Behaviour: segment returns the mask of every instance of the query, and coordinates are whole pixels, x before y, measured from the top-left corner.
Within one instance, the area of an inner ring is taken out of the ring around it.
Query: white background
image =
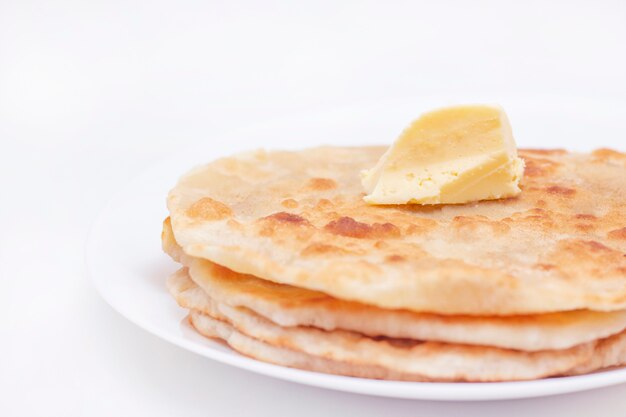
[[[210,141],[220,132],[288,114],[361,101],[473,90],[575,95],[597,99],[626,99],[626,1],[484,1],[360,2],[72,1],[41,2],[0,0],[0,333],[0,416],[216,415],[395,415],[542,416],[625,415],[626,386],[542,399],[486,403],[443,403],[393,400],[340,393],[290,384],[220,365],[169,345],[124,320],[101,300],[86,277],[83,259],[86,234],[98,211],[119,187],[152,163],[198,141]]]

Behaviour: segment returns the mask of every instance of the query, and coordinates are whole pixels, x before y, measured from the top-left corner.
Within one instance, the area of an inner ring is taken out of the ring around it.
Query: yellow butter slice
[[[410,125],[387,151],[373,168],[361,173],[362,183],[367,193],[364,199],[371,204],[457,204],[481,200],[488,200],[512,197],[520,193],[519,182],[523,174],[524,161],[517,157],[517,150],[508,119],[503,109],[499,106],[481,105],[469,105],[444,108],[424,114]]]

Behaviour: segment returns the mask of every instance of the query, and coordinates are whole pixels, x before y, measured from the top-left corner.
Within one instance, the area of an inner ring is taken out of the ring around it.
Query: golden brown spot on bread
[[[626,240],[626,227],[623,227],[623,228],[610,231],[607,235],[609,239],[616,240]]]
[[[204,197],[192,204],[187,210],[187,215],[192,218],[208,221],[212,221],[221,220],[232,216],[232,210],[225,204],[217,200],[208,197]]]
[[[286,236],[285,229],[288,228],[288,233],[291,237],[291,239],[304,241],[310,238],[315,231],[310,222],[305,218],[297,214],[285,212],[278,212],[259,219],[258,224],[258,234],[264,237],[272,237],[274,242],[280,245],[286,243],[285,236]]]
[[[595,215],[591,214],[576,214],[575,217],[576,219],[585,220],[595,220],[597,217]]]
[[[557,272],[566,278],[585,279],[583,280],[609,278],[616,275],[623,274],[626,267],[626,260],[623,253],[594,240],[568,239],[559,241],[554,251],[543,257],[543,263],[555,264]]]
[[[338,235],[355,238],[387,238],[400,237],[401,233],[397,226],[390,223],[386,223],[382,224],[378,223],[370,224],[359,222],[350,217],[345,216],[330,222],[323,228],[331,233]]]
[[[592,155],[598,157],[622,157],[625,155],[624,154],[618,151],[608,148],[600,148],[593,151],[592,150]]]
[[[566,254],[574,260],[577,260],[571,265],[562,261],[561,264],[569,266],[576,265],[577,262],[583,263],[585,259],[595,259],[616,253],[618,252],[599,242],[591,240],[584,240],[571,239],[567,240],[559,241],[558,248],[562,255]]]
[[[410,225],[404,230],[407,235],[418,235],[425,234],[436,228],[438,224],[436,220],[424,218],[416,218],[412,220]]]
[[[316,209],[321,210],[326,210],[330,209],[335,206],[334,205],[330,200],[326,199],[320,199],[317,204],[316,207]]]
[[[506,218],[502,220],[508,224],[518,224],[523,223],[528,224],[533,226],[531,227],[538,227],[542,228],[551,227],[553,222],[551,216],[551,212],[547,210],[540,208],[535,208],[522,212],[514,213],[510,218]]]
[[[478,216],[457,216],[453,218],[452,226],[459,232],[472,235],[481,229],[485,229],[489,230],[493,233],[499,235],[508,233],[510,231],[510,227],[504,219],[501,221],[493,221],[484,216],[476,215]]]
[[[274,220],[281,223],[285,224],[302,225],[310,225],[309,221],[303,217],[293,213],[283,212],[278,212],[263,218],[265,219]]]
[[[527,157],[524,159],[525,163],[524,176],[531,177],[536,177],[547,176],[554,173],[560,164],[551,160],[543,158],[537,158]]]
[[[626,162],[626,154],[621,152],[606,148],[600,148],[592,152],[593,162],[607,162],[611,161],[622,162],[622,163]]]
[[[582,241],[582,244],[588,248],[588,250],[595,252],[602,251],[610,251],[611,249],[599,242],[591,240],[587,241]]]
[[[281,203],[282,206],[290,209],[297,208],[299,204],[298,203],[296,200],[289,198],[288,199],[284,199]]]
[[[311,178],[307,183],[307,188],[317,191],[322,191],[329,190],[333,189],[337,187],[337,183],[333,179],[325,178]]]
[[[566,197],[570,197],[576,194],[576,190],[574,189],[569,188],[556,185],[552,186],[546,187],[546,191],[550,194],[554,195],[558,195]]]
[[[232,219],[228,219],[226,223],[231,229],[240,231],[243,230],[243,225],[237,221],[231,218]]]
[[[312,243],[303,249],[301,253],[302,256],[314,256],[332,254],[340,254],[338,255],[347,254],[355,253],[345,248],[344,248],[333,245],[321,243]]]
[[[563,149],[539,149],[525,148],[519,150],[520,154],[524,154],[529,153],[543,155],[561,155],[566,153],[567,151]]]
[[[593,224],[583,223],[579,223],[575,225],[575,227],[576,229],[582,232],[588,232],[592,231],[595,227]]]
[[[525,219],[530,220],[541,220],[549,218],[548,216],[536,215],[529,215],[525,217]]]
[[[407,259],[402,256],[398,255],[390,255],[386,257],[385,260],[389,262],[401,262],[406,260]]]

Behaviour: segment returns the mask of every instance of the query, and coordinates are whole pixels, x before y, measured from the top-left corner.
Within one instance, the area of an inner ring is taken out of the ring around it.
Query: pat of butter
[[[363,200],[371,204],[448,204],[497,199],[515,196],[521,192],[518,185],[523,173],[524,163],[517,155],[517,150],[506,114],[500,106],[476,105],[443,108],[424,114],[410,125],[384,154],[374,167],[361,173],[362,183],[367,193]]]

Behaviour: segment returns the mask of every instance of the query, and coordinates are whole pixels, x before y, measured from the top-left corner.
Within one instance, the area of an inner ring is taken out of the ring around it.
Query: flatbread
[[[418,313],[405,310],[389,310],[354,302],[341,300],[320,292],[267,281],[250,275],[240,274],[206,260],[186,256],[174,239],[169,219],[165,219],[163,226],[162,239],[164,250],[177,261],[182,262],[189,267],[192,280],[215,301],[235,307],[244,307],[282,326],[311,326],[327,330],[341,329],[354,331],[370,336],[379,336],[491,346],[531,351],[551,349],[563,349],[621,332],[626,328],[626,311],[598,312],[583,310],[535,315],[493,317],[469,316],[448,316],[426,313]]]
[[[620,366],[626,364],[626,331],[601,340],[596,344],[593,355],[590,360],[566,372],[566,375],[575,375],[591,373],[597,370]]]
[[[414,381],[427,381],[419,376],[391,372],[381,367],[357,365],[319,358],[296,351],[270,345],[245,335],[226,322],[192,309],[189,314],[190,324],[201,334],[207,337],[217,338],[227,342],[229,346],[241,354],[266,362],[278,365],[318,372],[348,376],[375,379]]]
[[[229,323],[239,332],[270,345],[301,352],[314,357],[361,366],[372,366],[384,368],[394,373],[417,375],[428,380],[462,381],[501,381],[533,379],[562,374],[584,365],[590,361],[597,343],[593,342],[580,345],[570,349],[527,352],[498,348],[386,338],[371,338],[354,332],[338,331],[325,331],[308,327],[281,327],[247,309],[231,307],[214,301],[190,280],[187,270],[183,268],[168,279],[168,288],[182,307],[201,312]]]
[[[217,160],[184,176],[169,194],[168,203],[175,237],[188,255],[203,258],[236,271],[272,281],[323,292],[334,297],[385,308],[449,314],[506,315],[539,313],[579,309],[608,311],[626,309],[626,154],[603,149],[585,155],[558,150],[520,150],[526,166],[520,197],[461,205],[429,206],[372,206],[365,204],[358,173],[373,166],[384,151],[384,147],[322,147],[296,152],[251,152]]]
[[[409,381],[432,381],[421,376],[392,372],[380,367],[357,365],[319,358],[296,351],[270,345],[245,335],[226,322],[214,318],[197,310],[191,310],[189,314],[189,321],[198,332],[206,337],[217,338],[226,342],[235,350],[244,355],[273,364],[317,372],[364,378]],[[594,355],[591,361],[569,371],[564,376],[571,376],[589,373],[599,369],[603,369],[626,363],[626,333],[621,333],[619,338],[612,338],[610,343],[602,345],[604,352]]]

